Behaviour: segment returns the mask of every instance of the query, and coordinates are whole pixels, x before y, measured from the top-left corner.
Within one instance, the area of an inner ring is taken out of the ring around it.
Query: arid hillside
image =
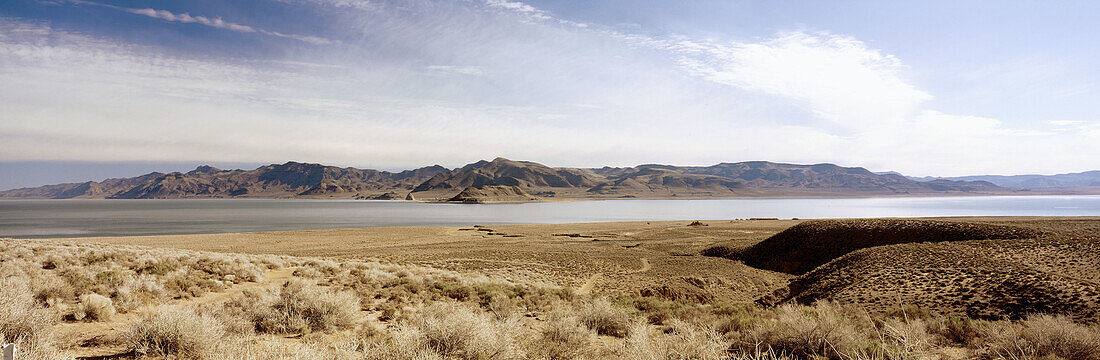
[[[1100,265],[1100,221],[1091,220],[975,221],[897,220],[874,219],[870,220],[824,220],[803,222],[748,248],[716,246],[704,253],[743,261],[746,265],[798,275],[788,287],[760,300],[766,303],[780,303],[791,299],[806,304],[822,299],[857,305],[872,312],[886,312],[906,304],[979,319],[1021,318],[1033,313],[1050,312],[1066,315],[1085,322],[1100,322],[1100,278],[1095,271]]]
[[[908,243],[958,241],[986,239],[1021,239],[1038,237],[1043,233],[1027,228],[1009,226],[930,220],[881,219],[860,219],[856,220],[818,220],[801,223],[785,230],[749,248],[725,255],[742,261],[749,266],[797,275],[801,275],[848,253],[865,248],[887,245]]]
[[[683,167],[664,165],[642,165],[637,167],[586,169],[549,167],[538,163],[497,158],[491,161],[482,160],[453,170],[436,165],[397,173],[365,169],[347,168],[293,162],[265,166],[252,170],[224,170],[203,166],[188,172],[152,173],[132,178],[113,179],[0,191],[0,199],[37,198],[59,199],[80,198],[132,199],[226,197],[277,198],[333,198],[393,200],[447,201],[466,189],[487,186],[515,186],[541,200],[570,200],[636,198],[709,198],[777,196],[881,196],[1015,194],[1016,190],[999,187],[988,182],[939,180],[923,182],[892,174],[876,174],[861,168],[847,168],[830,164],[802,165],[761,162],[724,163],[707,167]]]
[[[725,197],[755,193],[743,182],[718,176],[689,174],[673,170],[650,168],[642,168],[635,171],[630,171],[611,177],[608,182],[599,185],[588,190],[588,193],[624,197],[677,196],[698,197]]]

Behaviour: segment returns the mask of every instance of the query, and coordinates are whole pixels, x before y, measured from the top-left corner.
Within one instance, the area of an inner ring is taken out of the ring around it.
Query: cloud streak
[[[270,31],[224,20],[219,17],[210,17],[185,13],[174,13],[169,11],[149,8],[132,8],[81,0],[67,0],[73,4],[103,7],[138,15],[174,22],[189,24],[198,24],[215,28],[244,33],[256,33],[300,41],[318,45],[329,45],[337,42],[320,37],[304,35],[288,34],[275,31]]]

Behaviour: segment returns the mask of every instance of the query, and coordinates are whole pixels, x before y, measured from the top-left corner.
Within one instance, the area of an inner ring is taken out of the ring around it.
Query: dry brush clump
[[[565,311],[550,313],[542,329],[537,334],[528,347],[530,356],[534,358],[547,359],[574,359],[583,358],[594,355],[593,345],[596,340],[595,332],[583,325],[577,317]]]
[[[126,330],[124,338],[135,352],[161,356],[171,356],[190,359],[208,359],[216,357],[219,345],[226,335],[225,327],[213,317],[188,308],[160,307],[143,315]]]
[[[95,293],[81,295],[79,304],[72,315],[75,320],[103,321],[108,320],[115,315],[116,311],[111,299]]]
[[[354,325],[360,309],[360,301],[353,293],[345,291],[338,291],[318,285],[306,280],[292,279],[280,285],[261,289],[251,289],[243,293],[241,297],[230,302],[227,307],[235,309],[246,319],[252,323],[256,331],[264,333],[289,334],[304,334],[316,331],[330,331],[349,328]]]
[[[718,332],[709,327],[696,325],[677,320],[671,320],[668,327],[659,331],[642,322],[635,322],[631,327],[628,334],[623,343],[622,354],[624,358],[661,360],[688,359],[708,360],[713,359],[724,359],[730,357],[728,350],[729,345]]]
[[[1100,360],[1100,328],[1080,326],[1065,316],[1035,315],[1018,322],[1004,322],[992,323],[984,329],[989,341],[983,347],[993,356],[1006,359],[1061,359]]]
[[[36,302],[31,295],[31,288],[24,279],[13,277],[0,278],[0,344],[14,343],[20,350],[21,359],[68,359],[72,357],[56,348],[50,328],[59,318],[56,313]]]
[[[805,358],[819,356],[831,359],[842,359],[845,355],[858,351],[865,338],[853,319],[839,312],[835,306],[827,303],[822,303],[812,307],[803,307],[795,305],[784,305],[775,309],[776,319],[760,323],[747,329],[730,334],[734,348],[743,353],[754,353],[762,348],[782,354]]]
[[[626,336],[629,332],[631,319],[629,313],[621,307],[613,305],[611,302],[604,298],[596,298],[581,304],[577,312],[580,322],[586,327],[595,331],[599,334],[620,337]]]
[[[519,359],[526,357],[519,337],[523,332],[519,318],[498,319],[476,308],[464,304],[447,301],[443,301],[426,306],[413,315],[399,323],[396,328],[367,345],[368,358],[387,359],[457,358],[464,359]]]

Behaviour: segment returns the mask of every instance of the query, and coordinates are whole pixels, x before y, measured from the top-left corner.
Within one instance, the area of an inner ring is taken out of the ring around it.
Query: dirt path
[[[585,295],[590,294],[594,286],[596,281],[602,277],[602,273],[595,273],[588,278],[582,286],[578,289],[577,294],[581,295]]]
[[[588,278],[581,287],[577,290],[577,294],[582,295],[586,295],[591,294],[596,282],[603,277],[602,273],[595,273]],[[651,270],[652,266],[647,258],[640,258],[643,267],[637,270],[626,271],[627,274],[633,274],[642,273]]]
[[[140,317],[143,312],[152,310],[160,306],[183,306],[222,303],[248,289],[266,286],[272,284],[278,283],[291,277],[296,268],[285,268],[266,272],[262,281],[239,284],[220,292],[212,292],[196,297],[171,301],[158,305],[148,305],[127,313],[115,315],[110,321],[100,322],[65,322],[54,325],[52,332],[62,347],[70,347],[72,354],[78,358],[111,356],[126,352],[127,348],[117,345],[112,346],[114,338]]]

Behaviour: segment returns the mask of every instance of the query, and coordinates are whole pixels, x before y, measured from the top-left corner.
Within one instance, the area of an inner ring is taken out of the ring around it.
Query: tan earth
[[[424,265],[468,273],[486,275],[523,283],[538,283],[573,287],[577,291],[651,293],[670,298],[723,298],[731,301],[750,302],[785,285],[792,275],[752,268],[735,261],[700,255],[702,250],[718,242],[751,245],[801,221],[795,220],[724,220],[701,222],[709,226],[687,226],[691,221],[583,223],[579,224],[474,226],[466,227],[402,227],[161,236],[74,238],[65,241],[137,245],[211,251],[257,254],[271,254],[318,257],[371,258]]]

